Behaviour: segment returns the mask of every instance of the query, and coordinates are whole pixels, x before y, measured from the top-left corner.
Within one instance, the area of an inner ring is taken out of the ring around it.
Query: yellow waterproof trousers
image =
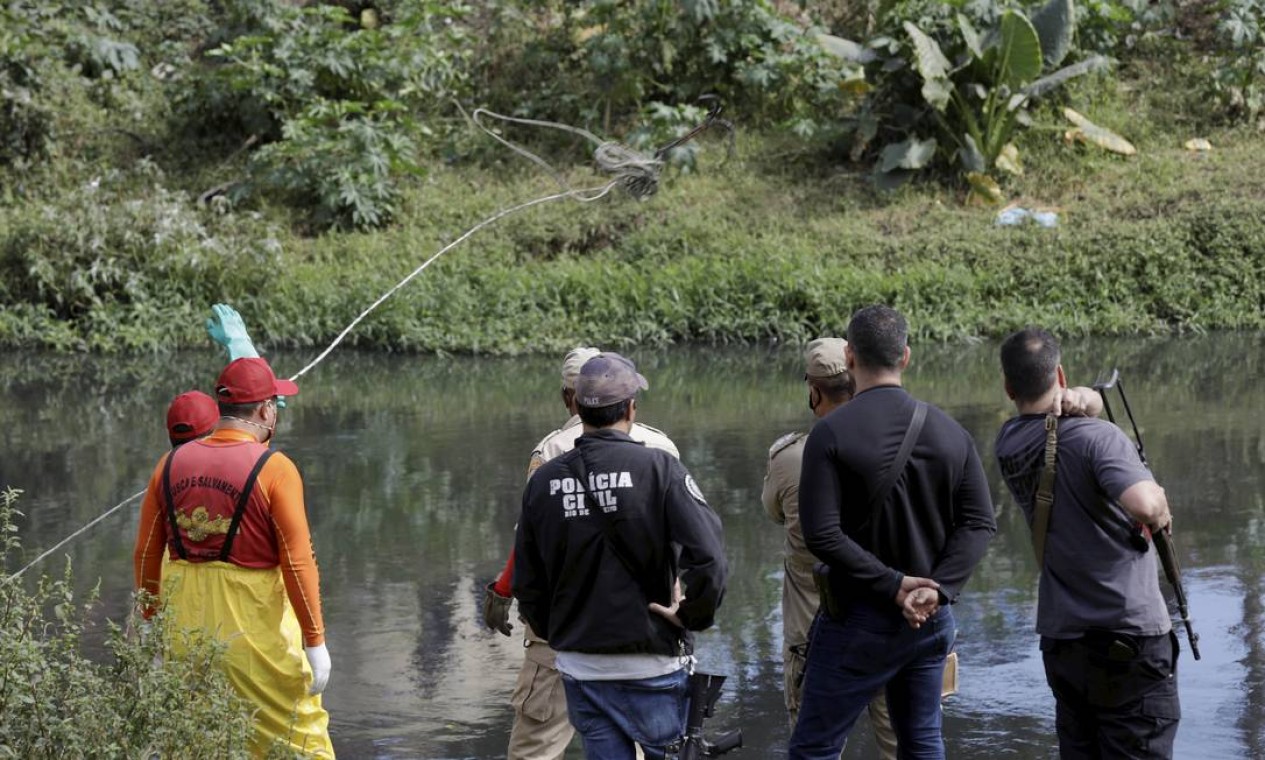
[[[276,740],[315,757],[335,758],[328,730],[328,714],[322,706],[320,696],[307,696],[314,676],[305,656],[300,625],[287,596],[279,569],[250,569],[219,561],[197,563],[175,560],[164,565],[162,596],[176,643],[181,630],[202,630],[228,645],[224,661],[228,677],[238,694],[256,708],[253,750],[261,758]]]

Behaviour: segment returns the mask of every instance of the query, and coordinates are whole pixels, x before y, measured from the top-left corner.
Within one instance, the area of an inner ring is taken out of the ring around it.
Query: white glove
[[[331,671],[331,661],[325,643],[317,646],[303,648],[314,675],[313,683],[308,692],[309,695],[320,695],[326,687]]]

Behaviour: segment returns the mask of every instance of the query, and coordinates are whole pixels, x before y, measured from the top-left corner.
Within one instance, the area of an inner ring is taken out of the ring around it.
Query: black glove
[[[512,598],[499,595],[493,588],[494,584],[490,582],[485,588],[485,596],[483,606],[483,618],[486,626],[490,629],[495,630],[506,636],[510,636],[513,627],[509,620]]]

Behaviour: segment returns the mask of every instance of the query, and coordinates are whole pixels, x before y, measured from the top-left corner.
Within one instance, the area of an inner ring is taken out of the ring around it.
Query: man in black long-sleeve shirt
[[[791,760],[836,760],[857,718],[878,689],[885,687],[901,758],[944,758],[939,702],[944,660],[957,637],[951,607],[997,529],[987,483],[972,439],[960,425],[938,409],[912,398],[901,386],[901,374],[909,360],[906,322],[899,312],[883,305],[860,309],[849,324],[846,360],[858,388],[853,401],[816,423],[803,453],[800,487],[800,516],[807,547],[830,568],[830,588],[841,604],[838,619],[822,612],[815,624],[811,640],[801,710],[790,744]],[[913,429],[906,465],[894,470],[908,430]],[[914,418],[921,405],[921,427]]]

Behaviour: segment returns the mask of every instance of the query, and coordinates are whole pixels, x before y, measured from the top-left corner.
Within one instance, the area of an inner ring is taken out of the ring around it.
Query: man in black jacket
[[[584,432],[572,450],[542,465],[527,483],[516,538],[513,590],[521,615],[557,650],[557,670],[562,673],[571,722],[582,734],[587,757],[605,760],[633,760],[637,743],[651,760],[664,757],[666,746],[684,735],[688,678],[692,657],[692,632],[711,627],[728,578],[720,521],[685,468],[673,457],[632,440],[627,433],[636,417],[636,392],[649,386],[630,361],[615,353],[602,353],[585,363],[575,385]]]
[[[845,361],[857,387],[853,400],[819,421],[808,437],[803,456],[799,494],[801,524],[808,549],[829,567],[829,588],[838,603],[835,616],[822,612],[811,635],[802,705],[788,753],[793,760],[835,760],[860,713],[884,685],[901,758],[943,759],[940,700],[944,663],[957,634],[950,607],[981,558],[996,527],[988,486],[973,440],[963,428],[943,412],[912,397],[901,387],[901,375],[910,358],[905,318],[889,306],[869,306],[855,313],[848,328]]]

